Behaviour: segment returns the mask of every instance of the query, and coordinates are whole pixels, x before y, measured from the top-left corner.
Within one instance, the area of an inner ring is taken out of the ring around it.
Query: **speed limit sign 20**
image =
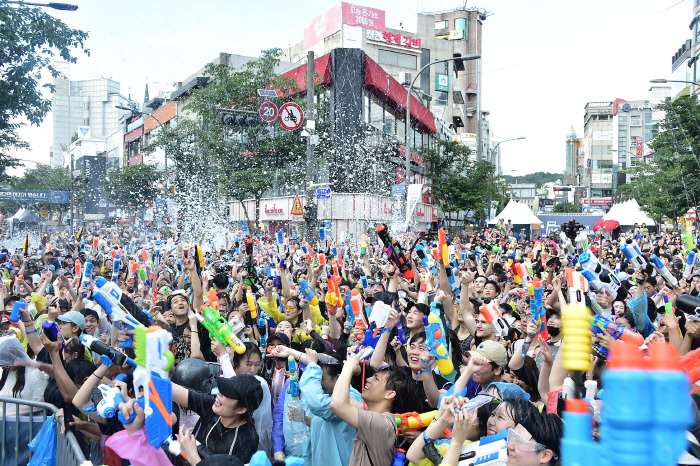
[[[264,121],[269,123],[275,121],[278,117],[278,108],[273,102],[267,101],[262,103],[259,109],[259,115]]]

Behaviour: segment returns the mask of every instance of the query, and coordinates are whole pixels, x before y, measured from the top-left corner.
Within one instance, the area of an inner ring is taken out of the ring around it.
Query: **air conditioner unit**
[[[457,29],[459,30],[451,30],[449,34],[449,40],[460,40],[464,39],[465,33],[465,31],[461,29]]]
[[[407,72],[400,72],[399,75],[399,83],[404,86],[410,86],[412,80],[412,76],[411,73]]]

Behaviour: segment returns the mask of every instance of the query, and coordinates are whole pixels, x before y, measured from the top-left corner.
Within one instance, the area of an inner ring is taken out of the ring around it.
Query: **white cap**
[[[37,284],[41,282],[41,276],[38,274],[34,274],[33,276],[32,274],[32,279],[33,283]]]

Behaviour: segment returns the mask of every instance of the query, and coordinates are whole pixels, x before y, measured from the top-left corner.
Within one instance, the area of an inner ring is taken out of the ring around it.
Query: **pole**
[[[77,216],[76,207],[74,187],[74,156],[72,151],[70,151],[71,167],[70,170],[70,191],[71,203],[70,207],[71,217],[71,236],[75,235],[75,225],[77,220],[76,217]]]
[[[307,57],[307,107],[306,111],[307,131],[310,135],[307,137],[306,182],[305,209],[304,218],[308,231],[305,239],[311,244],[314,244],[317,230],[317,214],[316,207],[314,203],[315,198],[313,189],[314,177],[314,154],[312,141],[313,129],[313,125],[308,122],[315,122],[314,111],[315,60],[313,51],[309,51]]]
[[[481,100],[481,57],[477,61],[477,120],[477,126],[478,124],[477,133],[477,160],[482,160],[482,123]]]

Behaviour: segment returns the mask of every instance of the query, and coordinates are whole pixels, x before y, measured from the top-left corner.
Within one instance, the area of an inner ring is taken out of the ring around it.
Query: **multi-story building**
[[[578,138],[573,125],[571,125],[566,135],[566,165],[564,183],[570,185],[578,185],[583,174],[579,160],[584,154],[582,138]]]
[[[536,183],[515,183],[510,185],[511,198],[523,203],[527,204],[531,210],[535,209],[536,189]]]
[[[53,132],[53,143],[50,149],[50,160],[53,167],[64,166],[69,162],[64,155],[68,153],[70,144],[77,136],[80,128],[84,131],[89,131],[92,137],[98,139],[108,139],[123,129],[123,117],[129,112],[115,108],[125,105],[127,100],[120,95],[120,84],[112,79],[104,78],[75,81],[70,81],[70,64],[65,62],[56,62],[54,65],[62,75],[54,79],[55,91],[52,98]]]
[[[692,55],[692,40],[688,39],[674,55],[672,59],[671,86],[671,95],[673,100],[690,94],[692,85],[687,82],[693,81],[693,67],[690,63],[694,63]]]
[[[648,150],[648,143],[659,134],[659,121],[664,118],[664,112],[655,108],[657,104],[671,98],[671,86],[654,86],[651,90],[653,101],[647,100],[627,101],[617,98],[613,104],[613,111],[612,128],[616,146],[614,153],[616,155],[617,181],[616,187],[632,181],[632,177],[626,169],[635,167],[638,162],[645,162],[652,158],[653,154]]]
[[[688,65],[690,68],[690,72],[691,78],[686,80],[696,83],[700,80],[700,65],[697,60],[700,58],[700,0],[694,0],[693,17],[689,27],[692,32],[691,39],[690,59]],[[693,84],[691,87],[691,91],[693,95],[700,93],[700,86]]]
[[[613,102],[606,102],[590,102],[585,105],[583,148],[583,157],[580,157],[580,172],[584,175],[578,178],[579,185],[589,186],[589,189],[579,190],[575,194],[583,198],[574,200],[583,204],[587,203],[588,197],[599,202],[603,199],[610,203],[614,189],[613,172],[614,159],[613,146]]]
[[[429,108],[438,122],[438,130],[442,132],[442,127],[455,133],[473,135],[478,139],[480,107],[478,100],[480,79],[479,59],[464,62],[466,69],[455,74],[453,61],[433,65],[416,75],[424,66],[433,61],[452,58],[456,52],[463,56],[481,53],[481,26],[487,15],[485,11],[474,8],[459,8],[454,10],[423,14],[415,14],[402,21],[395,27],[386,27],[384,11],[341,2],[306,25],[304,32],[304,40],[288,48],[285,52],[285,60],[294,63],[304,60],[308,51],[314,51],[316,56],[322,56],[336,48],[359,48],[401,85],[408,88],[415,78],[414,95]],[[405,128],[399,128],[397,136],[401,142],[405,136]],[[477,143],[474,148],[482,150],[481,157],[485,159],[484,146]]]

